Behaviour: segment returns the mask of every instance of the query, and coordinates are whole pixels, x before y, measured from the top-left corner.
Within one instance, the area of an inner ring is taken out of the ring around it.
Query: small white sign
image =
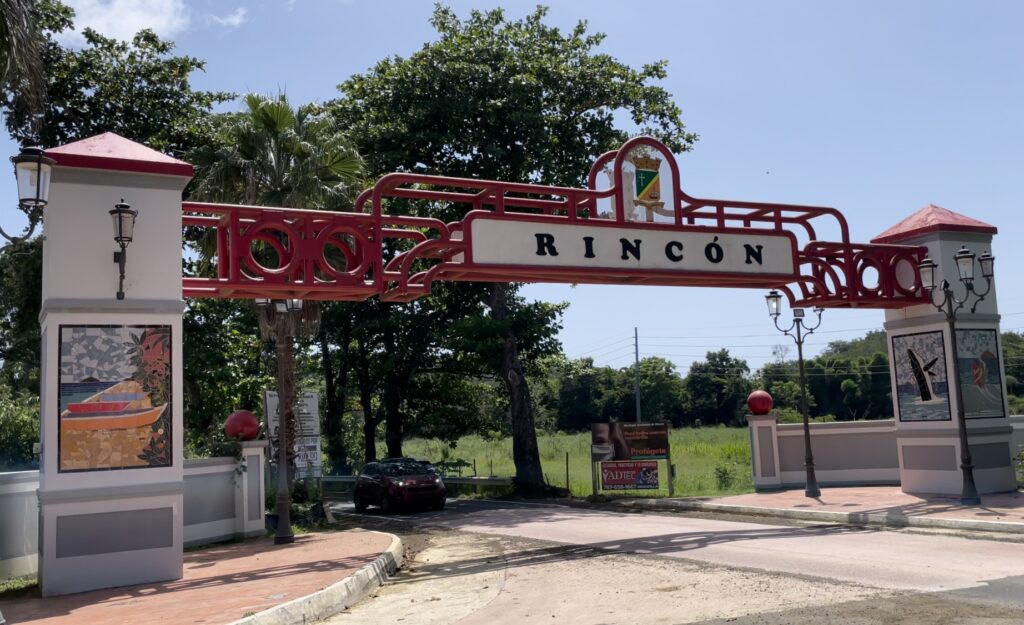
[[[517,221],[486,215],[472,216],[469,226],[472,262],[482,264],[545,266],[549,267],[646,270],[672,270],[680,272],[708,273],[793,274],[795,270],[796,243],[791,234],[770,232],[744,233],[735,230],[715,230],[707,228],[674,229],[634,226],[595,226],[545,221]]]
[[[294,408],[296,421],[296,436],[320,436],[319,395],[314,392],[307,391],[301,393],[298,397]],[[279,414],[279,400],[277,391],[266,390],[264,394],[267,428],[272,434],[276,431]]]
[[[319,404],[319,397],[317,393],[308,391],[300,394],[295,405],[296,431],[294,445],[296,478],[321,477],[322,473]],[[278,392],[266,390],[264,394],[267,427],[271,440],[276,449],[278,433],[279,409]],[[273,455],[273,461],[276,461],[276,450]]]

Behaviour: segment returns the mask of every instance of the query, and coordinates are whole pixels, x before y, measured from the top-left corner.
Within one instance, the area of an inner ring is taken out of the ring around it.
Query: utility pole
[[[637,423],[641,422],[641,410],[640,387],[639,353],[638,346],[638,328],[634,326],[635,367],[635,391],[636,413],[636,421]]]

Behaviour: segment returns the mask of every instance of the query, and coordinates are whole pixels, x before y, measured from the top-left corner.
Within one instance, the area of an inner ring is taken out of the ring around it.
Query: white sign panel
[[[319,398],[317,393],[308,391],[300,394],[294,407],[296,422],[296,436],[320,436]],[[265,394],[265,411],[268,431],[272,433],[276,432],[279,412],[279,405],[278,392],[267,390]]]
[[[545,266],[550,267],[647,270],[669,270],[700,273],[794,274],[795,241],[790,234],[769,232],[745,233],[736,229],[712,231],[706,228],[671,230],[616,225],[612,227],[552,223],[548,221],[517,221],[477,215],[469,225],[473,263],[485,264]]]
[[[320,477],[322,473],[319,406],[319,395],[314,392],[303,392],[297,399],[295,411],[296,422],[295,453],[296,478]],[[269,390],[264,393],[267,427],[272,441],[276,442],[278,434],[279,408],[278,392]],[[273,457],[276,461],[276,450]]]
[[[295,442],[295,465],[297,478],[318,477],[322,477],[321,440],[319,436],[298,436]]]

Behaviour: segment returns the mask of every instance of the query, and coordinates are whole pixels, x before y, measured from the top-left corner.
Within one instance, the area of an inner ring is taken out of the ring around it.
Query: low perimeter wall
[[[184,542],[187,547],[242,537],[260,535],[264,532],[264,452],[262,443],[244,443],[241,460],[232,457],[186,460],[184,468],[184,501],[183,506]],[[0,579],[35,574],[38,569],[38,471],[0,473]]]
[[[900,481],[895,428],[894,420],[818,423],[810,424],[817,481],[824,486],[863,485],[898,485]],[[803,486],[805,481],[803,424],[778,424],[774,415],[748,415],[753,461],[754,484],[757,491]]]
[[[820,423],[811,423],[812,446],[817,480],[823,486],[865,485],[900,485],[896,432],[894,419],[887,420]],[[766,490],[804,486],[805,482],[803,424],[778,424],[774,415],[747,415],[750,435],[754,483],[756,490]],[[1010,416],[1009,420],[1012,427],[1011,454],[1018,458],[1024,446],[1024,416]]]

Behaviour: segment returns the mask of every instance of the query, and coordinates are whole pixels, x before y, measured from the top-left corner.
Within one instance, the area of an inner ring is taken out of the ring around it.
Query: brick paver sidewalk
[[[982,496],[982,506],[961,506],[957,497],[917,496],[903,493],[898,486],[876,486],[872,487],[821,487],[821,497],[814,499],[805,497],[802,489],[775,492],[755,493],[710,499],[708,503],[769,508],[852,513],[872,513],[904,516],[929,517],[977,521],[995,521],[1005,523],[1024,523],[1024,492],[1020,492]]]
[[[171,625],[220,625],[315,592],[340,581],[379,556],[391,544],[390,536],[380,533],[351,530],[297,536],[294,545],[275,546],[271,537],[213,547],[186,553],[184,559],[184,576],[181,580],[103,590],[58,597],[3,600],[0,608],[9,625],[120,625],[129,623]]]

